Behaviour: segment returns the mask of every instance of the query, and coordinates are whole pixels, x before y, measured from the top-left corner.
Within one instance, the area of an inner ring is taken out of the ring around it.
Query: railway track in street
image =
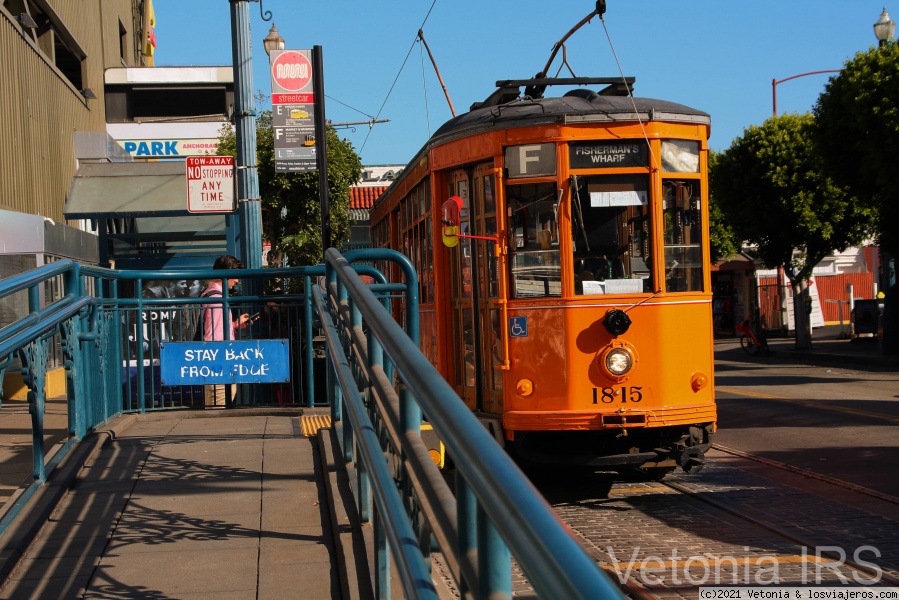
[[[855,506],[851,498],[866,491],[837,480],[819,480],[816,493],[793,487],[763,475],[714,460],[698,475],[674,474],[661,482],[633,479],[615,482],[606,498],[595,497],[588,481],[559,481],[540,489],[600,565],[621,583],[628,594],[637,598],[698,598],[699,587],[716,586],[899,586],[899,521]],[[520,578],[514,582],[515,598],[529,598],[527,582]],[[891,497],[878,500],[895,504],[897,499]]]

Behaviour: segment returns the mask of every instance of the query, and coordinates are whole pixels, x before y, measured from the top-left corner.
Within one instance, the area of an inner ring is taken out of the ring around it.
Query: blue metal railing
[[[175,392],[188,386],[161,386],[159,382],[159,342],[192,340],[197,324],[179,327],[178,320],[205,305],[221,305],[224,310],[264,310],[275,303],[280,331],[273,332],[290,338],[292,369],[296,379],[282,396],[283,384],[246,385],[240,396],[242,405],[283,404],[312,407],[327,402],[323,381],[316,386],[314,348],[316,340],[310,291],[326,273],[324,266],[250,270],[207,270],[124,271],[81,265],[67,259],[0,281],[0,299],[16,308],[16,320],[0,323],[0,386],[6,375],[20,370],[27,391],[32,428],[33,480],[0,517],[0,537],[40,488],[57,463],[88,433],[122,413],[188,407]],[[290,285],[302,293],[269,295],[232,295],[224,284],[222,296],[209,298],[142,298],[140,291],[146,280],[276,280],[285,290]],[[62,448],[47,463],[44,430],[47,374],[56,368],[65,368],[68,415],[68,434]],[[356,270],[371,278],[384,301],[403,286],[388,284],[383,274],[372,267],[360,264]],[[170,312],[166,323],[155,324],[152,314]],[[246,331],[247,336],[267,337],[270,331]],[[199,386],[199,397],[195,399],[203,406],[203,387]],[[268,385],[276,394],[259,394]],[[232,406],[229,385],[227,405]]]
[[[59,461],[90,431],[124,412],[154,409],[143,400],[161,393],[138,367],[139,400],[133,404],[127,396],[123,363],[129,360],[126,312],[139,316],[153,309],[189,310],[201,304],[221,304],[224,310],[242,309],[274,300],[297,302],[291,326],[303,332],[303,406],[329,403],[345,461],[355,464],[354,488],[360,517],[373,525],[375,541],[375,586],[379,598],[390,597],[390,564],[393,559],[404,591],[408,597],[436,598],[428,558],[435,543],[464,596],[510,598],[512,556],[542,598],[621,597],[620,593],[556,517],[555,513],[418,349],[418,285],[413,267],[404,255],[388,250],[367,249],[349,252],[346,257],[329,249],[324,266],[240,271],[116,271],[61,261],[0,282],[0,299],[21,293],[27,296],[27,315],[0,329],[0,382],[17,354],[29,393],[34,455],[34,481],[0,520],[1,536]],[[268,278],[299,281],[300,294],[224,296],[210,299],[142,298],[125,288],[138,289],[145,279],[224,279]],[[56,343],[61,345],[66,376],[69,411],[68,440],[46,465],[43,442],[44,382]],[[454,493],[435,465],[420,435],[423,415],[455,461]],[[323,398],[315,398],[311,340],[320,326],[329,364]],[[393,261],[404,273],[404,283],[388,283],[380,272],[361,261]],[[61,280],[61,295],[42,307],[43,287]],[[400,299],[406,330],[399,326],[388,309]],[[134,347],[140,364],[151,354],[139,343]],[[152,332],[144,336],[139,327],[134,342],[153,341]],[[372,276],[373,283],[363,283],[358,274]]]
[[[411,264],[403,255],[387,250],[358,250],[343,256],[331,249],[326,253],[327,291],[313,290],[315,307],[327,338],[332,416],[346,462],[353,462],[357,475],[354,488],[360,518],[373,524],[375,536],[375,590],[379,598],[390,598],[390,555],[394,556],[404,594],[411,598],[436,598],[428,567],[432,538],[437,543],[464,597],[511,598],[511,559],[512,555],[541,598],[622,598],[622,594],[562,524],[549,505],[425,357],[417,345],[417,284]],[[354,260],[382,260],[389,257],[404,267],[406,289],[405,333],[349,264]],[[449,489],[420,436],[422,414],[436,431],[456,465],[455,494]]]
[[[102,391],[102,382],[93,367],[97,362],[97,334],[101,326],[96,319],[95,298],[85,295],[79,265],[69,260],[64,260],[0,281],[0,299],[9,298],[20,292],[27,294],[28,315],[0,329],[0,385],[6,371],[14,364],[17,352],[24,382],[29,389],[28,398],[32,427],[33,469],[32,482],[19,496],[0,521],[0,536],[7,529],[45,481],[48,473],[67,455],[76,442],[90,430],[113,415]],[[46,394],[45,386],[54,340],[60,338],[69,382],[69,437],[50,462],[45,465],[44,426]],[[62,296],[44,306],[40,302],[42,287],[61,277],[63,282]]]

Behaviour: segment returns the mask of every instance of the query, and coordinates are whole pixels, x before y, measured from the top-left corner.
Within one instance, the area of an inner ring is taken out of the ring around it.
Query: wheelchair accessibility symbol
[[[528,335],[527,317],[521,316],[509,317],[509,327],[510,337],[527,337]]]

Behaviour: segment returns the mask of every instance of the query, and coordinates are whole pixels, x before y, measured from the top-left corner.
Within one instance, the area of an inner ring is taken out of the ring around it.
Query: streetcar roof
[[[619,82],[597,92],[582,87],[571,90],[559,97],[532,97],[519,95],[519,86],[555,81],[560,84],[563,80],[497,81],[498,90],[483,102],[473,104],[470,111],[450,119],[437,130],[409,164],[414,164],[433,147],[451,140],[484,132],[547,124],[572,124],[630,122],[674,122],[710,125],[711,119],[708,113],[680,104],[663,100],[626,95],[626,91],[633,83],[633,78],[627,78],[627,88]],[[408,169],[406,169],[374,204],[379,205],[382,197],[404,179]]]
[[[429,145],[446,141],[445,137],[455,137],[459,135],[470,135],[486,128],[492,130],[542,124],[568,124],[598,122],[631,121],[640,120],[644,122],[659,121],[710,124],[710,117],[708,113],[673,102],[655,99],[613,95],[601,95],[590,90],[575,89],[560,97],[533,99],[525,96],[502,104],[482,106],[451,119],[438,129],[430,140]]]

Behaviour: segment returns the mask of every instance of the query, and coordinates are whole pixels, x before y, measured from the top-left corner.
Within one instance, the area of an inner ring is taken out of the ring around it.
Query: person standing
[[[223,306],[217,304],[207,304],[202,307],[203,340],[209,342],[213,341],[236,340],[238,329],[245,328],[251,321],[249,314],[245,313],[240,315],[236,320],[228,319],[229,330],[227,339],[225,335]],[[225,385],[221,384],[205,386],[205,403],[206,407],[215,406],[224,406],[226,394]],[[220,280],[214,279],[209,282],[201,297],[210,297],[223,296],[223,282],[231,292],[238,285],[239,279],[226,279]],[[217,258],[213,266],[213,270],[224,270],[243,269],[243,264],[236,257],[229,255],[223,255]],[[236,393],[237,385],[231,384],[232,401]]]
[[[202,292],[204,287],[199,279],[193,279],[188,289],[188,297],[199,297]]]

